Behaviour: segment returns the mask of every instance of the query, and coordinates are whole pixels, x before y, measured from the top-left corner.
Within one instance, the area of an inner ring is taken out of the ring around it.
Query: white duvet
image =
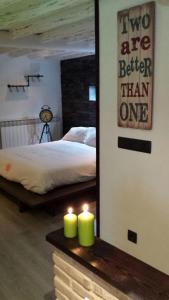
[[[33,145],[17,147],[0,150],[0,175],[9,180],[21,183],[26,189],[41,194],[43,194],[50,190],[58,186],[87,181],[93,179],[96,174],[96,149],[81,143],[60,140],[58,141]]]

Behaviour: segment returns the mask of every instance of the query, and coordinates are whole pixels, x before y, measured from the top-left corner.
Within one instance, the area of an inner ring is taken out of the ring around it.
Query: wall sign
[[[125,127],[147,129],[152,129],[152,113],[153,91],[153,79],[154,63],[153,59],[154,41],[154,26],[155,4],[156,3],[152,2],[118,12],[118,126]]]

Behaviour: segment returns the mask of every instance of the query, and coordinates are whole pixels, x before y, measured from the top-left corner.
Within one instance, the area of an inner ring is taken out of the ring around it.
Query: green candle
[[[72,238],[76,237],[77,233],[77,216],[71,212],[73,211],[72,208],[69,208],[68,211],[68,215],[67,213],[64,217],[64,236],[68,238]]]
[[[88,205],[85,204],[83,207],[83,211],[82,213],[78,215],[78,234],[79,244],[82,246],[91,246],[93,245],[95,240],[94,237],[94,214],[90,213],[88,210]]]

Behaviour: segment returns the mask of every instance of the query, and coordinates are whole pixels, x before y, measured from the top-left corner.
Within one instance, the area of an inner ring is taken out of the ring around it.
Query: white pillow
[[[87,131],[87,127],[73,127],[64,135],[65,136],[61,139],[74,142],[84,143],[84,141]]]
[[[89,146],[96,147],[96,128],[94,127],[88,127],[86,137],[85,135],[84,143],[88,145]]]

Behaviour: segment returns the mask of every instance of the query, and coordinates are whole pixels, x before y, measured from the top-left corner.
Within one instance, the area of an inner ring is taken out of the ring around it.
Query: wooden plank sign
[[[155,4],[153,1],[148,3],[118,12],[118,126],[125,127],[147,129],[152,129],[152,112],[153,90],[153,84],[154,62],[153,58],[154,42],[154,26]]]

